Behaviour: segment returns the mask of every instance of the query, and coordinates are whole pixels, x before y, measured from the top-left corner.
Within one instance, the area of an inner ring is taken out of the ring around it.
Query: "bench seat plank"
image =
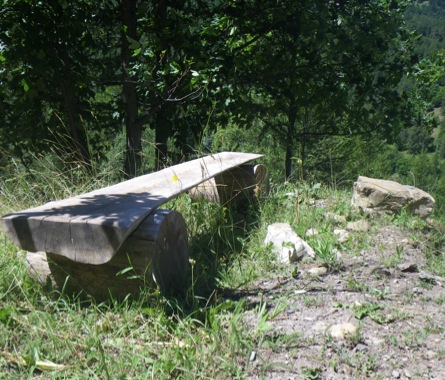
[[[261,157],[257,154],[230,152],[223,152],[166,168],[157,172],[145,175],[107,187],[67,199],[51,202],[41,206],[3,216],[0,220],[8,237],[24,250],[35,252],[42,251],[60,255],[80,263],[100,265],[111,260],[125,240],[152,211],[167,201],[201,183],[225,171]]]

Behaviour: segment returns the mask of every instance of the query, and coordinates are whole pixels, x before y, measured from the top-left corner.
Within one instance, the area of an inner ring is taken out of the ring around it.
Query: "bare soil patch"
[[[322,276],[307,275],[307,270],[317,265],[313,263],[299,263],[300,274],[292,276],[290,269],[280,274],[256,281],[240,291],[251,307],[245,316],[244,320],[250,331],[266,330],[265,338],[261,339],[249,358],[250,379],[445,379],[445,301],[444,280],[427,272],[424,252],[425,246],[416,239],[410,231],[393,225],[373,225],[362,248],[353,252],[341,251],[341,267]],[[357,332],[351,335],[346,334],[343,339],[333,338],[330,332],[333,325],[351,323],[357,328]]]

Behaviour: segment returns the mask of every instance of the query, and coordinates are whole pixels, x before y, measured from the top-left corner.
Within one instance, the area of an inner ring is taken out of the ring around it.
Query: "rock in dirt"
[[[425,282],[429,283],[433,285],[440,285],[442,280],[443,280],[441,277],[437,276],[434,275],[425,271],[421,271],[419,274],[419,279]]]
[[[349,337],[353,337],[357,334],[358,330],[357,326],[351,323],[347,322],[348,323],[343,323],[334,325],[330,328],[329,332],[332,338],[339,340],[343,340],[348,338]]]
[[[309,246],[310,245],[297,235],[289,224],[285,223],[275,223],[268,226],[267,231],[267,235],[264,242],[265,246],[271,243],[279,261],[285,264],[293,263],[298,261],[307,256],[315,257],[315,251]]]
[[[352,201],[352,205],[366,212],[383,211],[397,213],[406,207],[412,214],[426,219],[432,212],[435,202],[434,198],[429,194],[422,190],[411,186],[402,185],[397,182],[360,176],[354,186]]]
[[[308,270],[307,271],[308,274],[314,276],[323,276],[327,274],[328,270],[326,267],[322,266],[323,267],[315,267]]]
[[[344,229],[334,229],[333,234],[334,232],[334,235],[338,236],[338,237],[337,241],[340,243],[344,243],[350,239],[350,236],[348,231]]]
[[[347,220],[346,216],[342,215],[339,215],[332,212],[326,212],[325,215],[326,219],[332,220],[336,223],[334,224],[345,224]]]
[[[382,266],[378,266],[378,267],[373,268],[370,272],[372,275],[382,277],[391,277],[391,271],[388,269]]]
[[[418,272],[418,267],[417,263],[408,262],[406,263],[402,263],[396,266],[402,272],[407,273],[411,273]]]
[[[312,228],[311,228],[306,231],[306,236],[309,237],[313,237],[318,235],[318,231],[316,229]]]
[[[369,223],[367,221],[363,220],[359,220],[357,221],[351,222],[347,224],[346,229],[346,230],[356,232],[365,232],[369,231],[370,227]]]

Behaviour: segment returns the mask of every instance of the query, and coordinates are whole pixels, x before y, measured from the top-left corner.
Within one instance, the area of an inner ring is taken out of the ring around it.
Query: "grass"
[[[356,255],[370,241],[366,235],[357,235],[342,245],[338,244],[332,229],[354,217],[349,206],[349,192],[333,191],[320,186],[286,184],[273,187],[269,198],[259,204],[259,209],[249,208],[249,216],[245,221],[246,228],[239,228],[237,213],[227,207],[206,202],[195,202],[185,195],[172,200],[166,207],[180,211],[186,220],[190,238],[191,274],[186,289],[176,295],[164,295],[154,289],[146,289],[140,295],[120,300],[111,299],[105,302],[67,297],[59,292],[40,288],[28,276],[24,254],[0,232],[0,378],[83,379],[193,379],[244,378],[252,371],[251,354],[261,348],[276,351],[287,349],[297,353],[304,333],[280,334],[270,329],[270,323],[281,315],[288,305],[287,299],[262,299],[259,304],[251,305],[245,298],[236,296],[236,291],[262,277],[272,277],[276,274],[292,277],[292,269],[283,267],[275,261],[270,248],[263,245],[267,225],[277,221],[290,223],[300,236],[304,236],[307,229],[315,227],[320,234],[307,239],[316,251],[315,263],[324,265],[331,271],[342,271],[342,261],[335,251],[339,248],[346,254]],[[51,199],[58,199],[108,184],[99,173],[93,181],[78,169],[60,172],[57,165],[51,166],[39,161],[29,174],[20,169],[1,185],[0,214],[37,205]],[[359,354],[346,356],[339,353],[332,365],[344,362],[363,374],[373,372],[376,359]],[[445,273],[443,258],[438,252],[441,242],[439,233],[429,243],[428,257],[435,274]],[[385,323],[380,304],[368,303],[351,309],[361,317]],[[350,276],[347,281],[350,289],[369,293],[377,302],[386,298],[385,290],[371,289],[362,281]],[[300,296],[306,308],[315,308],[325,303],[325,294]],[[328,210],[343,217],[340,222],[325,216],[324,211],[313,205],[322,198]],[[304,367],[301,372],[307,379],[320,377],[319,367]],[[385,266],[393,268],[403,256],[403,250],[398,248]],[[414,331],[409,341],[420,341],[432,331]],[[411,229],[413,222],[406,215],[399,222]],[[254,315],[254,325],[246,323],[246,315]],[[441,296],[435,302],[441,306],[445,301]]]

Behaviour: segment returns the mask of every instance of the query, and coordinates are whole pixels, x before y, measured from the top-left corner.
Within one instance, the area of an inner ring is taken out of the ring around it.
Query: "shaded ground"
[[[315,263],[299,264],[300,274],[292,277],[289,270],[281,275],[257,281],[241,291],[253,308],[245,316],[245,321],[253,333],[262,329],[267,331],[266,337],[260,341],[250,356],[250,374],[247,379],[364,379],[445,379],[445,280],[425,272],[426,263],[422,246],[410,232],[392,225],[375,226],[367,233],[368,239],[357,250],[341,253],[342,264],[337,271],[329,271],[325,276],[309,276],[306,271]],[[357,332],[339,339],[331,336],[330,329],[334,325],[350,322],[357,327]]]

